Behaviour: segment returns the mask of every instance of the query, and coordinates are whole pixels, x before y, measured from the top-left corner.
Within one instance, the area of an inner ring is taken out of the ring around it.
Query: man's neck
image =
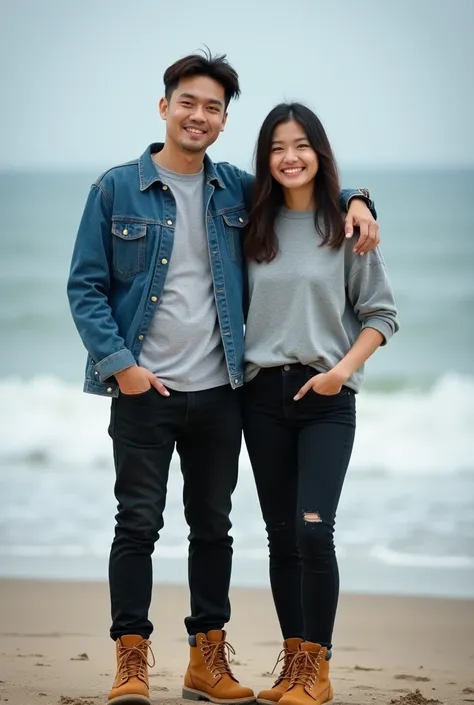
[[[176,173],[187,174],[196,174],[202,171],[205,152],[191,153],[187,153],[176,149],[165,143],[164,147],[160,152],[153,154],[153,160],[160,166]]]

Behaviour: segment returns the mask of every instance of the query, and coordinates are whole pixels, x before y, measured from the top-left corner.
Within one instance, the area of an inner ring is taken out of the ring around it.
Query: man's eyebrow
[[[223,107],[224,103],[221,100],[213,98],[210,98],[205,102],[218,105],[222,107]],[[178,97],[193,100],[197,100],[197,97],[193,94],[187,93],[183,93]]]

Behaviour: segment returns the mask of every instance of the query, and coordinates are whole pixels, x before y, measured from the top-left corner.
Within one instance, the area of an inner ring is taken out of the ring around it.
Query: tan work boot
[[[153,666],[155,662],[151,648],[150,641],[144,639],[139,635],[126,635],[116,640],[117,672],[113,685],[108,697],[108,705],[150,705],[149,692],[148,665]],[[148,664],[148,650],[153,658],[153,664]]]
[[[335,695],[329,677],[329,662],[326,658],[327,649],[317,644],[305,641],[301,643],[298,651],[294,658],[289,687],[279,701],[279,705],[321,705],[331,702]]]
[[[291,673],[293,662],[299,646],[302,642],[302,638],[289,638],[283,642],[283,648],[279,655],[276,663],[273,669],[272,674],[278,665],[283,659],[283,664],[282,669],[272,688],[260,691],[257,697],[257,702],[263,705],[273,705],[278,702],[289,686]]]
[[[242,687],[232,673],[228,660],[228,653],[235,653],[231,645],[225,641],[226,632],[222,630],[211,630],[207,634],[201,633],[195,636],[195,645],[190,645],[190,662],[186,672],[182,694],[183,698],[194,700],[204,700],[223,705],[237,703],[252,703],[256,700],[253,691],[249,688]]]

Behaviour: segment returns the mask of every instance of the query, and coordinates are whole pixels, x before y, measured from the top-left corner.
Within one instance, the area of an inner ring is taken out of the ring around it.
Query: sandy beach
[[[474,701],[474,601],[413,598],[342,595],[336,630],[332,675],[336,692],[335,705],[367,705],[380,704],[421,705],[425,703],[455,705]],[[108,593],[106,584],[0,580],[0,701],[15,705],[98,705],[104,703],[114,672],[114,647],[108,636]],[[257,690],[271,683],[270,673],[280,648],[280,637],[269,592],[265,590],[239,589],[232,590],[233,614],[227,637],[237,651],[232,667],[241,682]],[[155,625],[153,643],[156,665],[151,671],[152,703],[163,705],[180,700],[182,678],[187,662],[188,650],[182,617],[187,613],[188,596],[186,588],[156,585],[152,615]]]

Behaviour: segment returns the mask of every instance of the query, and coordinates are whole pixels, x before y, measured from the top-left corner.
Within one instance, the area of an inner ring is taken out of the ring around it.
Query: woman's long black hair
[[[315,227],[322,239],[321,244],[337,249],[341,247],[344,241],[344,221],[340,205],[340,185],[337,165],[327,136],[321,121],[312,110],[300,103],[281,103],[274,108],[265,119],[260,130],[256,146],[255,165],[256,176],[254,190],[253,204],[250,215],[250,221],[246,234],[244,247],[246,256],[259,262],[269,262],[274,259],[278,252],[278,245],[274,227],[276,217],[284,202],[282,186],[272,177],[270,170],[270,161],[274,131],[278,125],[293,120],[303,128],[309,143],[318,156],[319,164],[318,171],[314,179]]]

